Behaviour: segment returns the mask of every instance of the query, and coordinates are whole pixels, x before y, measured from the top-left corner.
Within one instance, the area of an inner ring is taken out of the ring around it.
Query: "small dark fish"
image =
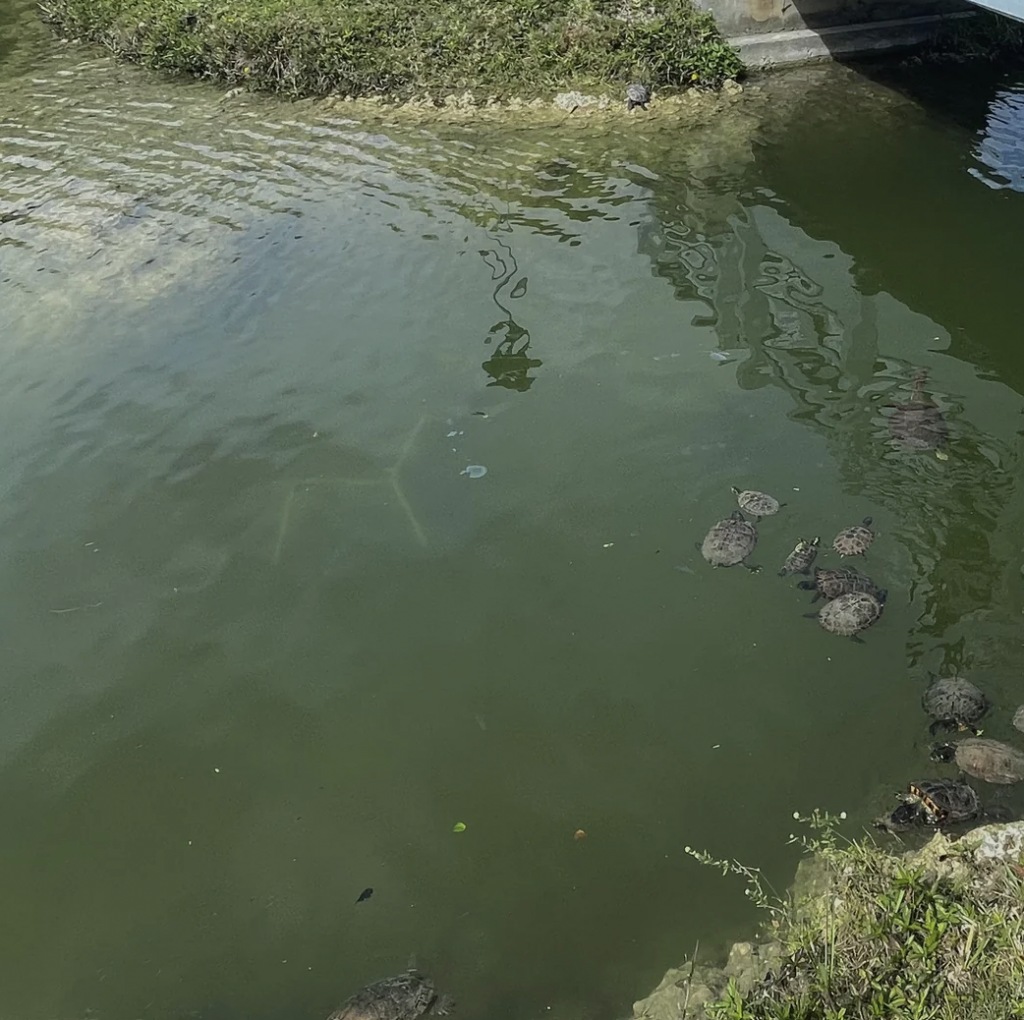
[[[373,894],[374,890],[369,886],[362,891],[357,900],[356,903],[362,902],[369,899]]]

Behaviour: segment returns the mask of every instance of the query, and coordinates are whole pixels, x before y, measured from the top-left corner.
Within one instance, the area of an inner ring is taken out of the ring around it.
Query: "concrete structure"
[[[944,20],[971,17],[976,8],[963,0],[695,0],[713,13],[721,29],[749,66],[756,67],[859,54],[916,45],[926,40]],[[995,4],[1005,0],[986,0]]]

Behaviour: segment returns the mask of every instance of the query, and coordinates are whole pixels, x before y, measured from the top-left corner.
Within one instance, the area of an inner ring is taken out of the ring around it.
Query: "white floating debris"
[[[724,362],[732,360],[729,355],[723,352],[713,351],[715,352],[709,352],[709,356],[714,360],[721,362]]]
[[[610,543],[605,543],[603,544],[603,548],[610,548],[614,546],[614,542],[608,542]]]
[[[718,749],[722,746],[719,744],[714,744],[716,745],[712,745],[712,749]]]
[[[487,468],[482,465],[469,465],[459,473],[475,480],[476,479],[481,478],[487,474]]]

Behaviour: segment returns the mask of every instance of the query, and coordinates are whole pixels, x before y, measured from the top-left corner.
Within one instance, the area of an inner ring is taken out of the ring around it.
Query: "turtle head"
[[[878,827],[894,833],[904,831],[914,825],[918,818],[921,810],[918,802],[903,801],[889,816],[878,823]]]
[[[810,547],[818,547],[820,543],[820,536],[816,536],[815,538],[808,543]]]
[[[740,495],[742,490],[735,486],[730,486],[732,493],[738,496]]]
[[[733,511],[730,515],[730,519],[737,521],[745,521],[745,517],[741,511],[737,509]]]
[[[879,589],[875,597],[880,605],[885,605],[888,595],[887,589]]]
[[[816,590],[816,586],[814,582],[806,580],[798,582],[797,588],[805,590]]]
[[[866,516],[862,521],[863,527],[870,527],[873,522],[873,518],[870,516]]]
[[[938,762],[949,763],[955,761],[956,749],[955,744],[946,742],[944,743],[937,743],[932,747],[930,755],[931,759]]]

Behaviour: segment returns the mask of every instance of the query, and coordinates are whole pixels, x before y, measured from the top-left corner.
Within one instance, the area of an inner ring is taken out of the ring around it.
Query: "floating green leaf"
[[[461,822],[457,822],[453,827],[453,833],[460,833],[465,831],[467,827],[465,823]]]

